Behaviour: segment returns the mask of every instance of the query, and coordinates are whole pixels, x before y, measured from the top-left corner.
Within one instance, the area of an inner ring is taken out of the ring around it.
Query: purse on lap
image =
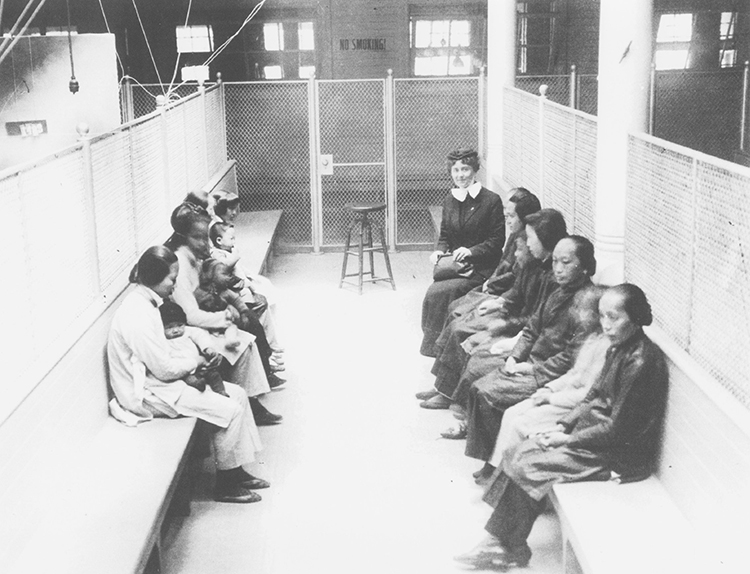
[[[465,262],[457,262],[453,260],[452,253],[446,253],[440,255],[433,269],[433,281],[440,281],[459,278],[469,278],[473,272],[473,264]]]

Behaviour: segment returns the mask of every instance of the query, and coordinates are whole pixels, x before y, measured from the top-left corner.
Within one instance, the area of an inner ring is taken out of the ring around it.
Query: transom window
[[[264,22],[250,22],[244,35],[246,66],[250,79],[260,79],[275,80],[308,78],[315,74],[316,69],[315,38],[315,23],[298,12],[291,14],[282,11],[275,14],[271,19]]]
[[[191,25],[187,26],[176,26],[176,35],[177,49],[178,53],[203,53],[212,52],[214,47],[213,32],[211,25]]]

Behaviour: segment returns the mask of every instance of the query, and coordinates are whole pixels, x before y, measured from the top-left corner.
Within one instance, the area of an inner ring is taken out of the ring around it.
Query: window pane
[[[688,64],[688,58],[689,52],[687,49],[679,50],[668,50],[662,49],[656,51],[655,60],[656,69],[659,70],[686,69]]]
[[[415,29],[415,41],[414,46],[418,48],[422,48],[429,47],[430,43],[431,25],[430,21],[421,20],[416,22]]]
[[[284,49],[283,38],[283,27],[282,23],[265,23],[263,28],[264,38],[264,46],[266,51],[280,51]]]
[[[299,49],[302,50],[314,50],[314,37],[313,22],[300,22],[298,25]]]
[[[176,37],[178,53],[198,53],[211,52],[213,49],[213,34],[212,27],[207,25],[196,25],[192,26],[176,26]]]
[[[282,71],[282,67],[278,65],[272,66],[266,66],[263,68],[264,74],[264,79],[282,79],[283,76]]]
[[[316,70],[315,66],[299,66],[299,77],[302,78],[307,79],[314,75]]]
[[[692,29],[693,15],[689,13],[685,14],[663,14],[660,18],[659,26],[657,36],[657,42],[689,42],[692,37]]]
[[[725,40],[734,38],[735,32],[736,13],[732,12],[724,12],[721,14],[720,35],[720,39]]]
[[[448,56],[427,56],[423,57],[415,57],[415,76],[443,76],[447,75],[448,69]]]
[[[432,21],[431,45],[433,47],[444,47],[449,45],[449,33],[450,21]]]
[[[450,45],[454,47],[468,47],[470,44],[470,21],[451,21]]]
[[[722,51],[721,56],[720,68],[732,67],[736,65],[737,61],[737,50],[732,49]]]

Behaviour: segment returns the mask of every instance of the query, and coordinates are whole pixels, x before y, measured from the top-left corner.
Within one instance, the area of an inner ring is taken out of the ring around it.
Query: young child
[[[231,268],[234,274],[240,280],[231,288],[238,291],[243,301],[258,314],[261,323],[264,327],[269,344],[274,352],[271,359],[277,366],[277,370],[281,370],[280,365],[283,365],[282,348],[278,340],[274,308],[266,297],[256,289],[263,283],[257,280],[260,276],[253,277],[244,270],[239,263],[240,257],[235,248],[236,240],[236,233],[233,225],[225,222],[214,222],[209,230],[209,238],[212,244],[211,253],[212,257],[223,262]]]
[[[230,288],[239,281],[227,265],[213,258],[209,258],[202,263],[199,286],[194,293],[197,302],[200,309],[209,312],[219,312],[229,309],[234,323],[225,329],[213,331],[219,335],[223,335],[227,349],[236,349],[241,343],[238,327],[245,328],[249,320],[250,310],[237,293]]]
[[[174,354],[182,356],[195,356],[199,354],[206,360],[205,364],[197,368],[195,372],[189,375],[184,379],[185,383],[203,392],[207,386],[213,391],[224,396],[228,396],[221,376],[219,372],[219,367],[221,360],[220,356],[208,346],[204,346],[204,351],[200,351],[201,345],[205,340],[201,341],[201,331],[187,326],[186,316],[181,307],[172,301],[166,300],[159,309],[164,327],[164,333]]]

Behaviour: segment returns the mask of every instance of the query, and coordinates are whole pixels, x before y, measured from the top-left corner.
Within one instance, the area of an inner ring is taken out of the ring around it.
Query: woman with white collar
[[[428,289],[423,302],[422,315],[423,340],[420,351],[423,356],[435,357],[434,345],[441,332],[448,310],[449,304],[483,282],[492,275],[500,259],[505,239],[505,227],[503,205],[499,196],[485,188],[475,179],[480,166],[477,152],[471,149],[459,149],[448,154],[448,170],[456,187],[452,189],[443,202],[441,227],[437,248],[430,256],[430,262],[435,266],[439,259],[447,258],[466,267],[459,276],[434,281]]]

